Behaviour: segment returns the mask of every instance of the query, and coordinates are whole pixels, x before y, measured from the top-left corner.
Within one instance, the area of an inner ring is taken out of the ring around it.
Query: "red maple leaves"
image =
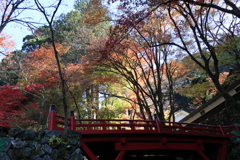
[[[0,88],[0,121],[1,126],[8,127],[10,127],[10,125],[14,118],[15,117],[19,115],[24,107],[24,106],[22,102],[27,99],[27,98],[21,90],[20,91],[18,86],[13,86],[5,85]]]

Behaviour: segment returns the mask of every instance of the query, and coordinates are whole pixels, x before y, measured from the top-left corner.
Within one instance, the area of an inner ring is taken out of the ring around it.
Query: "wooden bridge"
[[[227,146],[229,137],[234,136],[229,133],[233,130],[239,130],[238,126],[234,125],[228,126],[217,126],[193,124],[189,123],[168,122],[164,122],[157,120],[130,120],[108,119],[75,119],[73,111],[68,119],[68,128],[71,130],[77,131],[82,133],[81,146],[85,156],[90,160],[225,160]],[[48,129],[53,130],[63,131],[64,121],[64,117],[56,114],[52,108],[50,115]]]

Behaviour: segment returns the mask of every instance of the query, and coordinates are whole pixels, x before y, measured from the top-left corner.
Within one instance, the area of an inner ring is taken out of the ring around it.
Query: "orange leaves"
[[[61,56],[67,53],[68,51],[71,47],[72,46],[65,46],[65,44],[56,44],[57,50],[57,51],[59,54]]]
[[[6,55],[10,54],[10,50],[11,52],[14,48],[14,44],[13,41],[10,40],[11,37],[5,34],[1,33],[0,34],[0,54]]]
[[[81,82],[81,79],[84,79],[83,65],[79,64],[69,64],[64,70],[64,74],[65,78],[67,81],[68,82],[75,83],[79,83],[80,80]]]
[[[163,68],[164,73],[169,72],[169,73],[174,79],[186,76],[191,70],[183,63],[180,63],[176,61],[172,60],[167,63],[169,64],[165,64],[163,65],[164,69]]]
[[[29,58],[26,59],[25,67],[26,69],[25,73],[26,72],[25,76],[27,76],[28,81],[31,82],[46,83],[44,82],[53,83],[59,82],[58,70],[55,57],[53,48],[52,47],[45,44],[45,47],[41,47],[41,48],[34,51],[30,53]],[[71,47],[67,47],[61,44],[56,44],[57,46],[57,50],[60,56],[65,54],[69,49]],[[65,68],[65,64],[61,63],[62,67]]]
[[[106,11],[102,10],[98,10],[100,8],[96,8],[96,10],[97,10],[99,11],[91,12],[89,13],[84,15],[84,17],[83,22],[92,26],[94,26],[99,23],[103,21],[104,21],[104,16],[106,15]]]
[[[28,66],[32,66],[30,67],[37,69],[39,71],[57,71],[56,61],[53,49],[52,47],[46,47],[48,48],[41,47],[40,49],[36,50],[31,53],[30,54],[30,59],[28,59]],[[57,44],[57,50],[60,56],[66,53],[70,48],[71,47],[66,47],[60,44]]]

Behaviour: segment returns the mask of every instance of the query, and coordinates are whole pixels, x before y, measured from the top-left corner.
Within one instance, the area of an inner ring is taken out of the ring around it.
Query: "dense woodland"
[[[229,95],[222,84],[230,84],[239,79],[239,73],[229,76],[229,72],[233,70],[240,70],[240,27],[239,23],[240,17],[240,3],[236,0],[110,0],[106,1],[100,0],[76,0],[72,11],[56,16],[59,6],[64,4],[62,0],[58,0],[51,4],[44,4],[39,0],[35,0],[29,6],[29,0],[2,0],[0,4],[0,52],[4,57],[0,64],[0,120],[2,126],[13,127],[17,125],[23,128],[45,129],[51,104],[55,104],[57,112],[62,115],[69,116],[69,111],[74,110],[77,118],[128,118],[153,119],[155,113],[160,120],[169,120],[174,121],[174,112],[180,109],[190,111],[196,109],[209,100],[217,93],[221,93],[231,106],[240,112],[240,104]],[[27,27],[32,30],[32,34],[24,38],[21,50],[14,50],[14,44],[4,31],[10,23],[20,23],[23,27]],[[41,13],[47,22],[40,25],[27,18],[23,19],[18,17],[24,12],[33,10]],[[117,5],[117,11],[110,8]]]

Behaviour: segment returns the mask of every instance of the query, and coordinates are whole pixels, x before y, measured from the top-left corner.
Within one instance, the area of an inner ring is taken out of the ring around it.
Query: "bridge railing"
[[[152,121],[136,120],[130,120],[110,119],[74,119],[73,117],[71,121],[75,121],[75,130],[80,131],[91,133],[95,133],[96,131],[99,133],[114,132],[119,133],[119,132],[123,133],[130,132],[156,132],[157,128],[156,125],[156,121]]]
[[[156,119],[154,120],[131,120],[109,119],[75,119],[75,118],[72,112],[71,115],[68,119],[68,128],[77,131],[82,132],[82,134],[106,134],[110,133],[112,134],[116,133],[117,134],[122,133],[120,134],[129,133],[151,133],[174,134],[198,135],[204,136],[223,137],[229,137],[234,136],[229,133],[233,130],[239,130],[239,127],[235,125],[225,126],[218,125],[218,126],[207,125],[188,123],[170,122],[160,121]],[[54,110],[50,110],[50,115],[48,129],[51,130],[56,130],[63,131],[64,125],[64,117],[56,114]]]

